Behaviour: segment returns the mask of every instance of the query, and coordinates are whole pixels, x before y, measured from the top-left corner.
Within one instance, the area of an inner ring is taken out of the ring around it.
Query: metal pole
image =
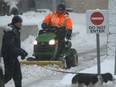
[[[56,10],[56,0],[52,0],[52,11]]]
[[[96,38],[97,46],[97,63],[98,73],[100,76],[101,72],[100,59],[100,43],[99,34],[96,34]]]
[[[114,71],[114,75],[116,75],[116,42],[115,44],[115,65],[114,69],[115,67]]]

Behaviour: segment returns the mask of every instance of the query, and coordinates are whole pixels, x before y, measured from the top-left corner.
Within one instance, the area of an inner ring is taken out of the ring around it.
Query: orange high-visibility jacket
[[[49,13],[45,18],[43,21],[43,23],[47,23],[49,25],[58,27],[62,27],[63,25],[67,30],[68,28],[72,29],[72,23],[71,19],[68,14],[69,13],[65,13],[58,15],[59,14],[55,11],[54,13]]]

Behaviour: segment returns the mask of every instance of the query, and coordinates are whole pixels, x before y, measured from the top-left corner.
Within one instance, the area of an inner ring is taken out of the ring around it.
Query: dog
[[[113,81],[113,77],[111,73],[106,73],[102,74],[98,75],[100,74],[96,74],[82,73],[78,73],[72,78],[72,82],[71,87],[101,87],[103,83],[107,83],[109,81]]]

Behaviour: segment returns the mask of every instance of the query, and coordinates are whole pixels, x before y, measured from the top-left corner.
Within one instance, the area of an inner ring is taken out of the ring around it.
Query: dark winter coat
[[[7,28],[9,29],[5,30],[4,29],[4,33],[2,43],[1,55],[4,57],[14,56],[15,58],[19,56],[20,54],[21,56],[22,48],[21,50],[20,36],[20,29],[15,29],[17,28],[12,25],[10,23]]]
[[[2,47],[1,52],[4,62],[4,67],[5,65],[4,69],[5,67],[4,81],[5,85],[9,80],[13,79],[14,81],[15,87],[22,87],[22,77],[20,64],[17,58],[19,55],[24,57],[28,55],[27,54],[22,48],[21,50],[20,35],[20,29],[18,29],[14,26],[10,24],[11,25],[8,25],[6,30],[4,30],[4,33],[2,43]]]

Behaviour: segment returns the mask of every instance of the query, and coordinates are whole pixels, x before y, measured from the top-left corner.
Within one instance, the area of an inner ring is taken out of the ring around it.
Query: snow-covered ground
[[[60,71],[74,72],[93,73],[97,73],[97,65],[96,51],[96,35],[94,34],[87,34],[86,31],[86,14],[84,14],[70,13],[73,23],[73,35],[72,40],[73,48],[75,48],[79,54],[79,63],[77,67],[73,67],[67,70],[62,69],[55,65],[53,66],[48,65],[48,66],[43,67],[36,65],[21,65],[22,72],[23,78],[23,87],[52,87],[70,87],[72,78],[75,74],[62,73],[53,71],[49,69],[51,69]],[[100,35],[100,39],[101,53],[101,73],[105,73],[108,72],[112,73],[115,78],[116,78],[116,77],[114,74],[114,56],[109,56],[112,58],[107,57],[107,35]],[[24,25],[30,25],[37,24],[39,29],[41,28],[40,26],[43,19],[47,13],[43,13],[27,12],[20,16],[24,19],[23,22]],[[23,42],[22,43],[22,48],[24,48],[31,56],[33,48],[33,44],[32,43],[35,38],[36,37],[30,36]],[[7,23],[10,23],[11,19],[14,16],[2,16],[1,15],[0,20],[2,20],[2,23],[0,23],[0,26],[7,25]],[[102,87],[116,87],[116,83],[115,81],[113,85],[111,82],[109,82]],[[11,79],[6,85],[6,87],[14,87],[13,81]],[[110,8],[114,6],[113,4],[112,6]],[[111,0],[112,2],[113,3],[113,0]],[[112,21],[113,19],[115,23],[115,21],[113,18]],[[113,39],[113,36],[112,38],[109,39]],[[113,53],[112,55],[114,55]]]
[[[72,68],[68,70],[64,70],[59,68],[55,65],[53,66],[49,66],[43,67],[35,65],[21,65],[23,77],[23,87],[28,87],[26,86],[33,87],[52,87],[50,86],[59,87],[70,87],[72,77],[76,74],[65,74],[49,70],[48,68],[56,70],[70,71],[73,72],[81,72],[79,71],[86,73],[87,71],[88,73],[88,69],[86,70],[84,70],[84,69],[89,68],[90,71],[89,72],[92,73],[97,73],[97,69],[95,68],[94,68],[91,70],[89,67],[94,66],[95,66],[97,62],[96,55],[96,51],[95,53],[96,47],[96,35],[94,34],[87,34],[86,31],[86,15],[84,14],[70,13],[71,19],[72,17],[73,25],[73,35],[72,39],[73,47],[74,48],[78,51],[79,55],[79,63],[77,67],[72,67]],[[23,15],[22,16],[23,20],[24,18],[24,22],[22,22],[26,25],[34,23],[39,25],[38,26],[40,27],[40,25],[44,17],[47,13],[40,13],[28,12]],[[35,38],[33,36],[29,36],[23,43],[22,41],[22,48],[24,48],[29,54],[29,56],[32,55],[33,47],[33,43],[32,43]],[[106,47],[105,47],[107,43],[107,35],[100,35],[100,44],[103,50],[103,55],[101,56],[102,62],[106,57]],[[3,16],[5,17],[0,17],[1,18],[5,20],[9,20],[6,22],[9,23],[12,16]],[[11,81],[6,84],[6,87],[13,87],[13,81]],[[113,72],[114,68],[112,67],[112,69],[107,71],[103,70],[101,71],[107,72],[111,72],[113,75]],[[112,64],[114,63],[114,60],[108,60],[112,62]],[[4,22],[3,21],[3,25],[7,24]],[[106,67],[108,66],[104,67],[102,68],[108,68]],[[31,20],[30,22],[29,24],[29,20]],[[111,65],[112,66],[114,66],[115,65]],[[84,71],[82,71],[83,69]]]

